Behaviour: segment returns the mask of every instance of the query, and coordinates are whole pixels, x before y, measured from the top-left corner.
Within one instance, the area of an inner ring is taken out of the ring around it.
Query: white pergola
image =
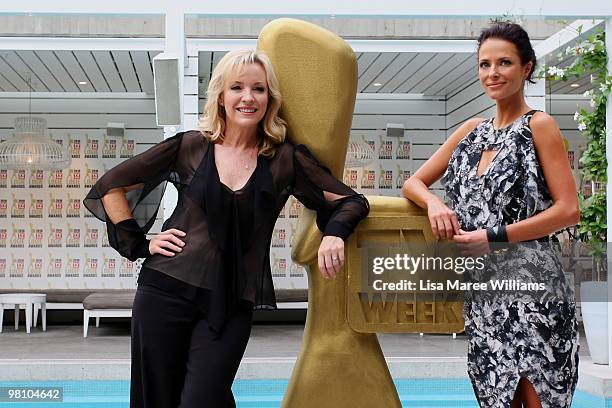
[[[0,38],[0,50],[84,49],[89,50],[161,50],[177,55],[185,64],[185,73],[195,74],[189,64],[189,49],[227,50],[254,46],[255,40],[228,40],[200,39],[186,40],[184,23],[186,15],[196,15],[210,17],[234,17],[251,18],[274,17],[382,18],[486,18],[504,15],[521,17],[525,19],[536,18],[575,20],[574,26],[592,27],[595,20],[605,19],[606,43],[608,55],[608,71],[612,74],[612,2],[603,0],[583,0],[579,2],[567,0],[519,0],[503,3],[480,0],[458,2],[454,0],[439,0],[435,2],[396,0],[382,0],[374,2],[363,0],[346,1],[312,0],[302,2],[281,0],[238,1],[182,0],[108,0],[104,2],[90,2],[79,0],[27,0],[3,3],[0,13],[25,15],[34,14],[140,15],[153,14],[165,16],[165,39],[119,38],[106,39],[94,38],[48,38],[14,37]],[[474,41],[443,40],[399,41],[356,40],[349,42],[356,51],[366,52],[373,50],[395,51],[428,50],[436,51],[465,49],[467,53],[474,50]],[[575,31],[571,27],[538,44],[536,50],[540,57],[575,39]],[[608,100],[606,113],[608,174],[612,174],[612,96]],[[185,83],[181,77],[180,85],[184,103],[197,105],[197,83]],[[544,83],[527,94],[536,99],[533,106],[543,108]],[[612,302],[608,302],[608,339],[610,358],[612,362]],[[191,126],[197,118],[197,113],[184,116],[184,126]],[[607,220],[612,219],[612,203],[608,201]],[[612,242],[612,229],[608,227],[608,242]],[[609,298],[612,298],[612,284],[608,284]],[[612,176],[608,182],[608,191],[612,191]],[[168,197],[169,202],[174,202],[175,198]],[[537,102],[537,97],[541,97],[541,104]]]
[[[64,0],[51,3],[44,0],[28,0],[13,4],[3,5],[3,13],[44,13],[57,14],[76,13],[99,14],[167,14],[172,9],[179,13],[198,14],[212,16],[241,16],[245,17],[278,16],[321,16],[372,17],[485,17],[503,14],[552,18],[599,17],[609,15],[612,6],[598,0],[584,0],[578,4],[567,0],[547,0],[533,1],[517,0],[506,5],[501,5],[480,0],[473,0],[459,3],[451,0],[441,0],[433,4],[396,0],[384,0],[375,3],[365,0],[356,0],[352,2],[332,2],[324,0],[312,0],[308,2],[288,2],[281,0],[261,0],[257,2],[241,1],[227,2],[209,1],[175,0],[170,4],[165,0],[135,0],[131,2],[124,2],[120,0],[111,0],[101,3],[85,3],[78,0]]]

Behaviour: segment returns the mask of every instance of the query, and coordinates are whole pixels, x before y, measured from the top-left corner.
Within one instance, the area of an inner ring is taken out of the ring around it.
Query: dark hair
[[[513,43],[517,48],[520,58],[522,64],[525,65],[529,62],[533,63],[530,71],[526,79],[531,83],[535,83],[532,79],[532,75],[536,67],[536,59],[535,52],[531,44],[528,34],[519,24],[508,22],[502,22],[498,21],[492,23],[491,26],[483,30],[480,34],[477,41],[478,46],[477,49],[479,51],[481,46],[487,39],[494,38],[501,39]]]

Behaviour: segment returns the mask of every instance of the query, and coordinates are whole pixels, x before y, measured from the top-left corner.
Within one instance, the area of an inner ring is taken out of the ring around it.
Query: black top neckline
[[[212,156],[212,162],[214,170],[215,176],[219,184],[226,189],[226,191],[232,194],[239,194],[247,189],[251,184],[260,165],[260,157],[258,154],[255,168],[252,171],[249,177],[243,186],[235,190],[231,189],[231,188],[221,181],[216,162],[215,157],[215,152],[214,143],[210,143],[210,148]]]

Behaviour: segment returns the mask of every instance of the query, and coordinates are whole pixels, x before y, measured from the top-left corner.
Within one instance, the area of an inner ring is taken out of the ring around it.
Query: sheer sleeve
[[[344,240],[353,232],[359,222],[369,214],[369,204],[365,197],[351,189],[333,176],[328,169],[321,165],[304,145],[296,145],[294,152],[294,181],[292,194],[308,208],[317,211],[317,225],[324,235],[338,236]],[[341,197],[335,200],[326,199],[325,192],[332,193]]]
[[[85,207],[107,225],[109,244],[123,256],[129,259],[134,260],[140,257],[148,256],[148,242],[145,237],[145,233],[150,229],[155,221],[167,181],[171,180],[182,138],[182,132],[157,144],[143,153],[123,162],[106,172],[91,189],[83,201]],[[111,190],[119,187],[129,187],[125,195],[132,214],[133,219],[122,221],[114,225],[107,216],[107,211],[101,198]]]

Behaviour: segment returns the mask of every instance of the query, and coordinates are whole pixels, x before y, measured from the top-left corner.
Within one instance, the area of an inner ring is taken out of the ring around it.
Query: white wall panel
[[[463,123],[464,121],[473,117],[488,117],[486,116],[482,116],[487,114],[493,106],[495,106],[494,102],[483,93],[482,95],[474,99],[447,115],[446,122],[449,128]]]
[[[468,67],[466,71],[460,75],[449,84],[437,93],[445,95],[449,98],[453,95],[461,90],[475,81],[478,81],[477,70],[474,66],[470,66],[472,67]]]
[[[199,110],[199,103],[197,95],[184,95],[183,98],[183,109],[185,114],[198,114]]]
[[[66,113],[56,114],[43,114],[37,115],[47,120],[49,128],[66,127],[67,124],[71,124],[75,127],[80,128],[93,128],[93,129],[105,127],[108,122],[117,122],[124,123],[126,128],[147,128],[151,127],[151,119],[150,114],[89,114],[91,113],[80,114],[79,112],[70,114]],[[9,128],[13,127],[13,114],[4,114],[0,113],[0,128]]]
[[[352,127],[354,129],[386,129],[386,123],[404,123],[406,128],[417,129],[445,129],[445,115],[429,115],[425,116],[421,115],[358,115],[354,116]]]
[[[445,130],[425,130],[421,129],[417,130],[413,129],[406,129],[406,137],[410,137],[414,144],[442,144],[446,138],[446,134]],[[357,134],[363,135],[367,137],[376,137],[382,134],[382,130],[378,129],[379,130],[353,130],[350,134]]]
[[[447,113],[451,113],[460,107],[464,105],[470,101],[482,95],[484,91],[479,81],[472,81],[471,83],[465,86],[460,90],[453,94],[450,94],[447,99]]]
[[[354,114],[377,114],[384,113],[385,115],[392,114],[402,115],[400,114],[413,115],[417,114],[426,115],[434,115],[445,114],[445,100],[429,100],[425,98],[423,99],[394,99],[378,100],[358,99],[355,105]]]
[[[32,99],[32,113],[38,114],[77,113],[82,114],[86,113],[97,114],[135,114],[142,113],[147,114],[155,111],[154,98],[133,99],[79,98],[72,98],[68,99],[59,97],[53,98],[46,97],[38,98],[35,95]],[[29,102],[26,97],[20,98],[2,98],[0,95],[0,112],[27,112],[29,108]]]
[[[53,98],[37,99],[34,104],[55,127],[48,131],[49,136],[67,146],[72,158],[70,167],[59,172],[11,171],[0,171],[0,289],[35,289],[58,288],[69,289],[134,288],[139,264],[128,261],[107,245],[105,225],[92,216],[82,205],[82,201],[93,183],[109,169],[130,157],[143,151],[162,140],[162,130],[155,126],[154,104],[151,99],[121,99],[79,98],[75,100]],[[27,99],[3,97],[0,93],[0,140],[13,136],[13,118],[27,113]],[[107,137],[104,129],[108,121],[127,123],[124,138]],[[148,214],[157,216],[157,203],[144,200],[143,205]],[[138,129],[131,128],[130,124],[138,124]]]

